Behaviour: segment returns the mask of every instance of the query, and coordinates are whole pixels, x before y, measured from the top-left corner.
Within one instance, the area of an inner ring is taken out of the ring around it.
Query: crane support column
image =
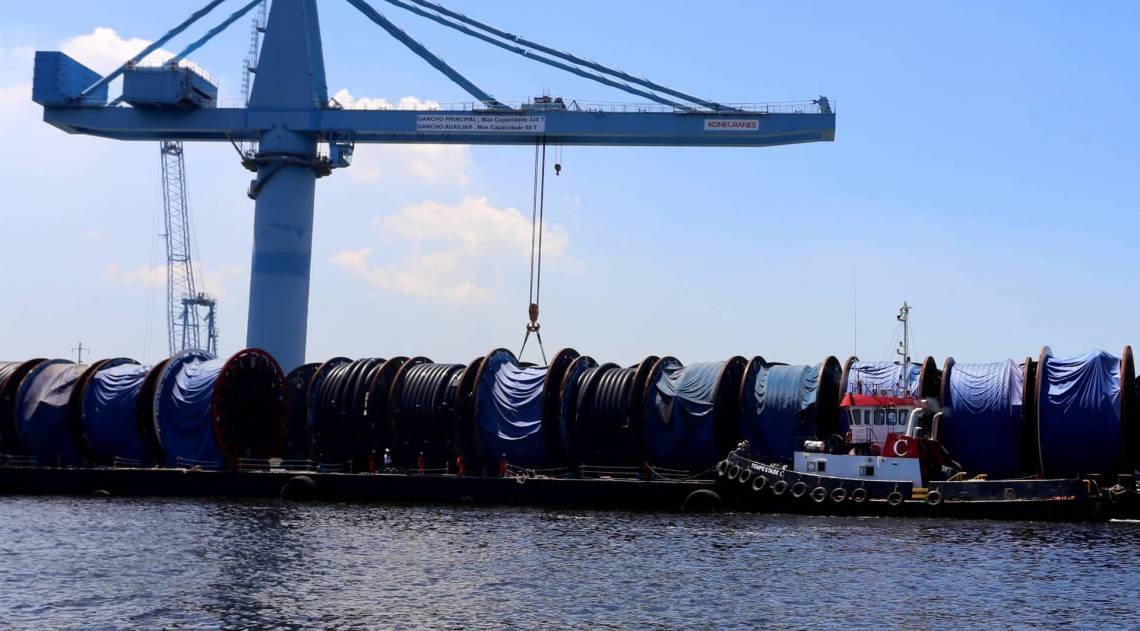
[[[287,371],[304,363],[306,339],[315,194],[318,134],[287,129],[290,111],[309,111],[326,108],[328,101],[316,0],[275,0],[272,7],[250,101],[250,110],[281,111],[281,123],[261,134],[257,159],[258,177],[250,189],[256,200],[247,341],[247,345],[269,351]]]
[[[304,363],[306,338],[316,174],[312,168],[290,163],[315,159],[317,140],[313,135],[274,130],[262,135],[259,157],[262,162],[255,187],[260,187],[256,199],[247,340],[247,346],[265,349],[275,356],[283,367],[294,368]]]

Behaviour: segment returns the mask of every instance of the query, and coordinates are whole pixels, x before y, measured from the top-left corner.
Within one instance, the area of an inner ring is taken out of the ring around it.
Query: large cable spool
[[[510,465],[527,468],[547,468],[561,462],[559,421],[561,387],[567,371],[579,354],[572,349],[563,349],[553,356],[548,366],[543,367],[520,364],[514,354],[505,349],[498,349],[488,354],[480,364],[475,382],[472,412],[469,420],[475,427],[467,432],[475,437],[475,460],[484,467],[492,465],[504,456]]]
[[[423,357],[408,358],[398,357],[387,361],[375,371],[369,379],[365,399],[363,424],[361,428],[364,438],[363,449],[357,451],[357,458],[366,462],[370,453],[381,455],[386,448],[395,451],[391,432],[391,421],[389,416],[390,404],[390,392],[404,367],[430,363],[430,359]]]
[[[922,363],[912,362],[906,367],[905,374],[903,365],[890,362],[864,362],[855,357],[850,357],[843,366],[841,377],[842,393],[894,396],[909,396],[920,397],[923,378],[931,368],[938,370],[931,357]],[[935,378],[930,375],[927,387],[932,389],[937,394]],[[906,387],[900,388],[905,383]]]
[[[1048,347],[1043,348],[1038,361],[1037,388],[1037,435],[1040,473],[1049,477],[1068,477],[1086,474],[1116,474],[1134,467],[1135,447],[1127,442],[1135,430],[1130,427],[1135,389],[1134,361],[1131,346],[1126,346],[1120,358],[1100,350],[1069,358],[1055,358]]]
[[[170,362],[170,357],[160,361],[149,371],[143,382],[138,397],[135,414],[136,430],[146,449],[156,462],[165,463],[165,456],[155,423],[156,395],[159,379],[164,373]]]
[[[286,378],[286,406],[287,410],[286,435],[281,451],[282,458],[286,460],[308,460],[311,456],[311,440],[309,435],[307,398],[309,385],[317,371],[323,365],[319,363],[309,363],[298,367],[289,372]]]
[[[1020,364],[1010,360],[998,363],[980,364],[961,364],[947,357],[942,373],[942,392],[940,396],[944,412],[938,439],[948,450],[951,458],[960,464],[964,470],[972,474],[985,473],[992,479],[1019,477],[1029,471],[1023,456],[1032,437],[1026,430],[1024,402],[1033,397],[1033,382],[1026,378],[1028,359]]]
[[[76,466],[82,464],[83,457],[73,438],[69,419],[70,399],[75,384],[87,369],[88,365],[79,365],[68,360],[56,359],[42,362],[27,373],[17,389],[14,411],[17,434],[24,453],[34,457],[41,466]]]
[[[321,364],[310,380],[306,395],[306,423],[310,440],[310,450],[311,458],[319,463],[330,464],[347,464],[348,456],[333,448],[335,432],[326,439],[324,432],[325,428],[321,422],[323,418],[320,413],[321,393],[324,388],[324,384],[332,373],[342,366],[351,363],[350,359],[343,357],[335,357]],[[326,460],[324,456],[336,456],[334,460]]]
[[[456,463],[457,473],[459,461],[464,461],[468,466],[475,467],[479,466],[479,446],[478,425],[475,419],[475,394],[480,376],[482,366],[487,356],[482,356],[474,359],[467,364],[461,376],[455,395],[456,419],[456,436],[458,456]]]
[[[286,431],[285,377],[279,365],[267,352],[259,349],[245,349],[228,358],[215,358],[203,351],[186,350],[171,358],[157,378],[154,395],[154,422],[157,439],[163,450],[165,465],[170,466],[212,468],[235,467],[241,458],[265,459],[277,456]]]
[[[386,399],[391,379],[408,358],[398,357],[390,360],[369,358],[352,361],[332,360],[320,368],[310,387],[309,425],[316,459],[325,464],[346,464],[354,471],[368,470],[370,460],[378,464],[382,461],[382,454],[387,445]],[[370,419],[368,413],[370,405],[376,406]]]
[[[573,409],[567,409],[567,399],[564,394],[563,441],[567,448],[567,463],[573,465],[637,467],[645,461],[644,425],[645,386],[659,357],[651,356],[634,366],[623,368],[611,363],[591,367],[582,372],[577,382],[577,395]]]
[[[740,428],[742,436],[749,441],[751,455],[766,462],[791,463],[796,450],[801,450],[805,441],[826,439],[845,430],[845,419],[841,419],[840,402],[840,386],[842,369],[837,358],[830,356],[815,366],[799,365],[769,364],[761,357],[753,358],[746,367],[740,393]]]
[[[554,457],[563,464],[574,467],[582,464],[578,451],[579,436],[577,436],[575,420],[577,416],[583,380],[586,374],[596,370],[599,366],[596,360],[588,356],[579,356],[573,360],[567,369],[560,387],[560,408],[558,412],[558,432],[561,445],[559,452]]]
[[[0,454],[16,454],[22,452],[14,414],[14,410],[17,392],[22,381],[27,374],[38,365],[47,360],[43,357],[21,362],[0,362]]]
[[[739,419],[740,384],[748,361],[737,356],[723,362],[698,363],[685,366],[670,356],[658,361],[649,380],[645,410],[646,455],[649,465],[700,474],[714,465],[740,440]]]
[[[400,468],[416,467],[419,454],[423,452],[425,466],[432,469],[447,468],[458,453],[456,420],[457,416],[457,395],[466,366],[462,364],[438,364],[409,361],[395,378],[389,396],[389,418],[394,463]]]
[[[150,369],[127,357],[100,361],[85,372],[74,387],[70,403],[71,408],[72,433],[78,447],[89,462],[102,465],[112,465],[119,459],[142,465],[153,465],[155,461],[138,431],[136,417],[139,395]]]

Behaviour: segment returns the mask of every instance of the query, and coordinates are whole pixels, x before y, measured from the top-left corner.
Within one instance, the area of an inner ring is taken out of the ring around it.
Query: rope
[[[671,476],[664,473],[666,471],[678,471],[653,467],[651,464],[646,466],[653,475],[664,480],[671,480],[676,481],[701,479],[706,477],[716,469],[716,464],[699,473],[693,474],[686,477],[679,477],[675,475]],[[686,471],[685,473],[690,473]]]
[[[535,334],[544,365],[548,364],[540,331],[539,317],[540,306],[543,237],[546,157],[546,139],[535,143],[535,169],[532,199],[532,228],[529,291],[528,321],[522,345],[518,356],[521,360],[531,333]]]

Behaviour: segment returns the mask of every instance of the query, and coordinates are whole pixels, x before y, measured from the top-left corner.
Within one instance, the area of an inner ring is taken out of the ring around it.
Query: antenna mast
[[[906,392],[909,388],[909,368],[911,361],[909,347],[909,314],[912,309],[905,300],[903,305],[900,309],[897,318],[902,324],[903,328],[903,332],[902,339],[899,344],[900,348],[897,352],[902,358],[901,361],[902,369],[900,372],[900,392]]]

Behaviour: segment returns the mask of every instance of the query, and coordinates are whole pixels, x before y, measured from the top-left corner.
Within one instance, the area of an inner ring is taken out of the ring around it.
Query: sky
[[[547,249],[542,288],[542,330],[548,353],[568,345],[601,361],[632,363],[647,355],[674,355],[686,363],[760,354],[770,361],[814,364],[827,356],[892,359],[900,304],[912,304],[914,355],[974,362],[1025,358],[1049,344],[1059,356],[1101,348],[1115,354],[1140,339],[1140,296],[1134,252],[1140,221],[1136,105],[1140,99],[1133,44],[1140,3],[986,2],[776,3],[728,0],[711,5],[674,0],[549,2],[449,0],[450,7],[532,39],[722,102],[772,102],[829,97],[837,110],[836,142],[769,148],[564,148],[562,176],[547,178]],[[166,355],[158,145],[70,136],[45,124],[30,97],[33,50],[63,50],[97,70],[109,71],[205,2],[63,1],[18,4],[0,14],[0,134],[8,148],[0,174],[0,358],[72,357],[79,341],[97,357],[126,356],[153,363]],[[518,350],[526,321],[533,149],[418,145],[358,146],[354,165],[318,182],[307,358],[425,355],[439,362],[466,362],[499,346]],[[245,193],[250,177],[227,144],[188,145],[187,164],[196,251],[205,288],[218,296],[222,352],[244,347],[253,209]],[[341,96],[467,102],[468,95],[342,2],[319,0],[329,89]],[[499,99],[519,101],[542,93],[584,101],[637,102],[634,97],[493,48],[376,0],[375,6]],[[244,19],[191,58],[219,81],[223,100],[238,98],[250,24]]]

